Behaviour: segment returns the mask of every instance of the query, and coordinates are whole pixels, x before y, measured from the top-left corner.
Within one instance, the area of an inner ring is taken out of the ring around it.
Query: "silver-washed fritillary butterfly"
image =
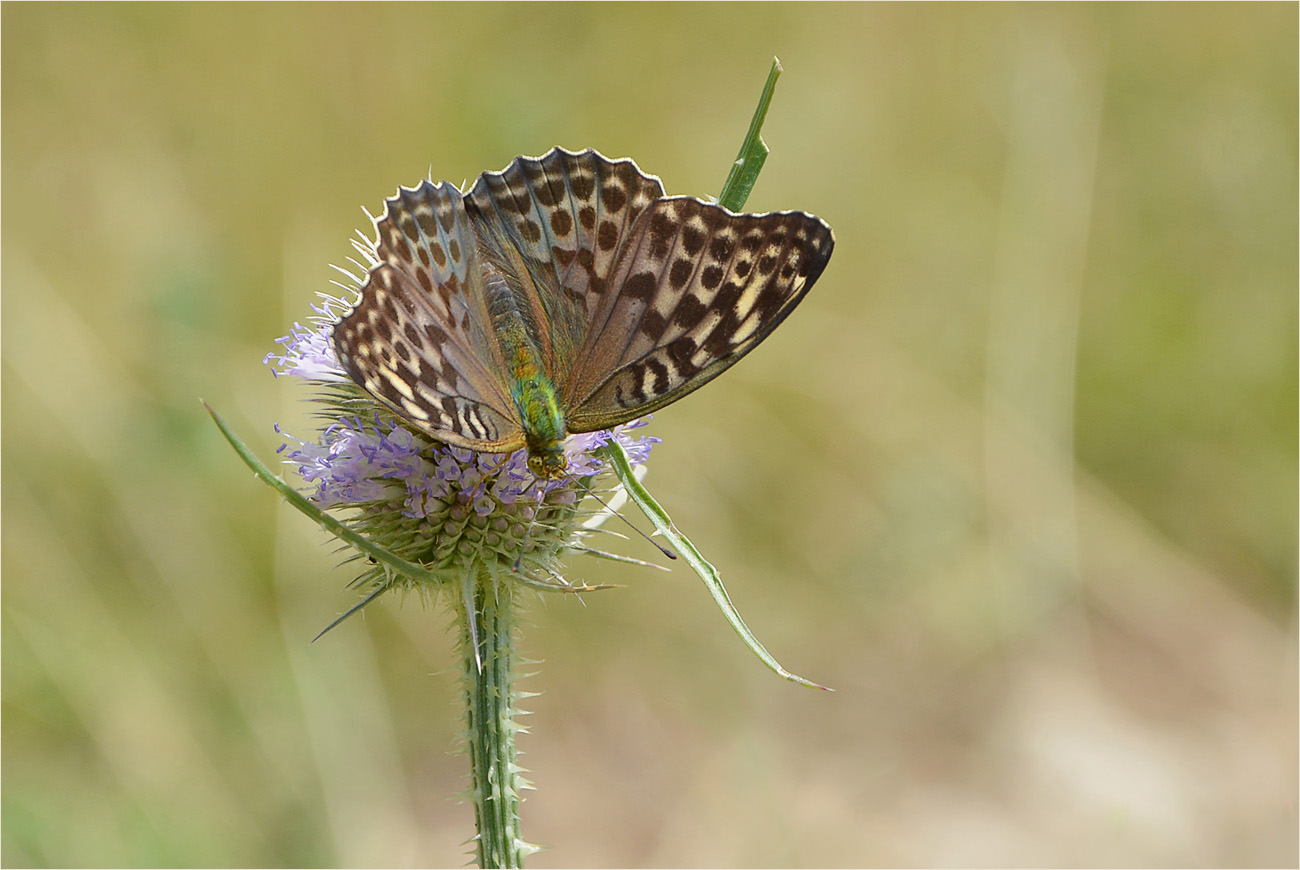
[[[334,327],[333,340],[339,359],[355,382],[416,428],[443,442],[483,452],[510,452],[527,447],[530,467],[539,477],[558,478],[566,467],[561,443],[567,434],[607,429],[676,401],[728,369],[771,333],[810,290],[830,259],[835,237],[826,222],[801,211],[741,215],[692,196],[666,196],[660,179],[645,174],[630,160],[610,160],[591,149],[575,153],[557,147],[540,158],[519,157],[500,173],[484,172],[466,194],[446,181],[397,191],[376,223],[375,258],[355,305]]]

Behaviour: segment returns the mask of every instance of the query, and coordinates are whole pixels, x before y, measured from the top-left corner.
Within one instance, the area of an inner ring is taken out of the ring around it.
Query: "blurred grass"
[[[259,360],[327,284],[367,206],[428,174],[458,181],[559,144],[635,158],[673,193],[717,192],[773,53],[786,67],[764,135],[773,152],[748,208],[813,210],[836,227],[838,251],[815,293],[762,349],[704,392],[658,414],[651,490],[718,566],[752,628],[786,666],[841,690],[827,698],[779,682],[747,656],[691,577],[574,565],[575,576],[630,584],[627,590],[537,605],[524,647],[542,660],[524,758],[540,788],[525,805],[525,834],[552,847],[531,866],[1296,865],[1297,13],[1295,5],[173,5],[6,4],[0,11],[3,148],[3,863],[7,865],[451,865],[463,862],[469,810],[447,797],[465,785],[443,613],[387,602],[315,646],[307,639],[353,600],[323,536],[245,473],[196,402],[203,395],[268,459],[278,444],[270,424],[310,433],[301,389],[272,379]]]

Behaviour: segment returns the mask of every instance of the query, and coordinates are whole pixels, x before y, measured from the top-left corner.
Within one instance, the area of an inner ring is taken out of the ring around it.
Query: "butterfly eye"
[[[564,477],[567,469],[567,462],[564,452],[561,450],[557,452],[548,452],[529,456],[527,460],[528,467],[534,476],[540,480],[554,480]]]

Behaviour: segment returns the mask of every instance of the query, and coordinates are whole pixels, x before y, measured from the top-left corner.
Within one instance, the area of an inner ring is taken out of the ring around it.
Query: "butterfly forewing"
[[[821,274],[833,249],[833,233],[822,220],[802,212],[739,214],[692,197],[672,197],[657,201],[642,215],[620,252],[610,280],[616,290],[607,297],[574,364],[569,399],[573,404],[566,417],[571,431],[590,431],[610,427],[670,403],[703,385],[739,360],[781,323]]]
[[[334,344],[343,367],[356,382],[413,425],[445,441],[478,450],[499,451],[521,447],[524,437],[505,390],[505,370],[486,315],[476,240],[459,191],[448,183],[425,183],[415,189],[403,189],[386,203],[386,212],[376,223],[375,255],[379,262],[370,270],[357,304],[334,328]]]
[[[519,251],[533,280],[522,282],[525,290],[535,286],[547,333],[542,349],[547,373],[563,392],[573,360],[589,334],[593,318],[611,289],[608,281],[617,254],[642,210],[665,195],[660,180],[642,173],[631,160],[611,161],[591,149],[575,153],[557,147],[540,158],[519,157],[501,173],[484,173],[466,195],[466,207],[483,241],[503,239]]]

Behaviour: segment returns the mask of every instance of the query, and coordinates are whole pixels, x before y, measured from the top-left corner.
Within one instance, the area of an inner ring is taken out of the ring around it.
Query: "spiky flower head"
[[[314,441],[301,440],[275,428],[287,440],[279,452],[311,488],[306,494],[321,508],[353,508],[352,528],[397,556],[424,566],[446,583],[458,583],[468,570],[486,570],[494,580],[511,579],[544,588],[572,589],[560,574],[560,556],[566,551],[581,551],[601,512],[580,509],[585,495],[608,489],[606,464],[595,451],[616,438],[634,465],[643,465],[658,438],[633,434],[646,423],[640,420],[604,431],[570,436],[564,444],[569,476],[554,480],[540,479],[529,470],[525,449],[511,454],[484,454],[438,442],[410,427],[372,399],[341,369],[329,337],[335,315],[327,302],[307,326],[295,322],[290,334],[276,340],[281,348],[264,358],[277,374],[300,377],[314,385],[324,427]],[[373,563],[357,580],[372,590],[411,585],[414,581]]]

